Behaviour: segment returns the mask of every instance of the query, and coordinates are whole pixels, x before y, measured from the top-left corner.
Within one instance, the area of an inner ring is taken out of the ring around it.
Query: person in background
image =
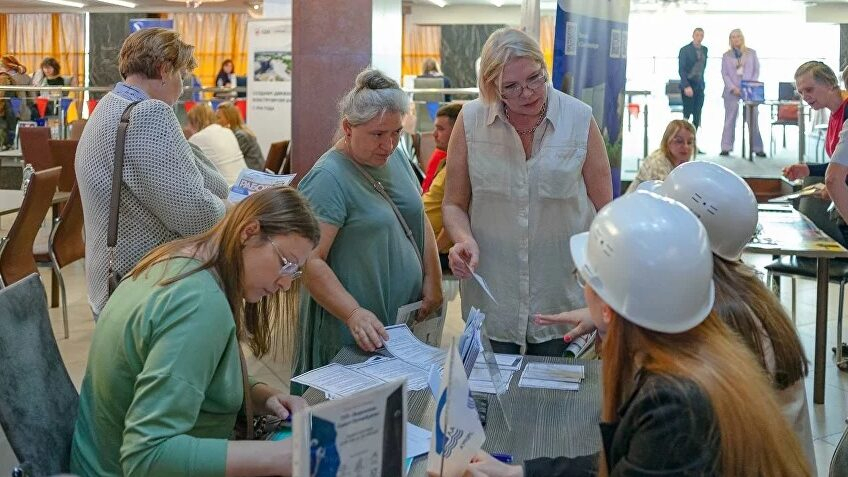
[[[133,33],[123,43],[118,58],[118,67],[123,80],[101,99],[88,121],[77,147],[75,169],[84,213],[86,256],[85,264],[90,306],[96,317],[107,302],[107,272],[110,256],[106,245],[118,124],[129,103],[138,102],[130,114],[125,144],[121,203],[118,212],[118,236],[114,259],[116,272],[123,277],[153,248],[176,239],[201,233],[210,229],[224,215],[227,184],[213,164],[192,148],[185,138],[172,108],[182,93],[182,75],[196,66],[192,46],[182,42],[175,31],[152,27]]]
[[[708,56],[708,48],[702,44],[704,36],[704,30],[699,27],[694,29],[691,42],[680,49],[678,57],[678,66],[683,107],[683,118],[689,120],[691,115],[693,125],[697,131],[701,124],[701,115],[704,102],[704,96],[705,86],[704,73]],[[698,155],[702,152],[698,150]]]
[[[0,58],[0,73],[7,73],[11,78],[14,86],[30,86],[32,82],[32,78],[27,73],[27,68],[22,64],[12,55],[5,55]],[[27,103],[27,99],[33,95],[24,91],[20,91],[15,94],[21,101],[21,106],[18,115],[18,119],[25,121],[29,121],[31,117],[31,111]]]
[[[231,88],[236,86],[236,76],[234,72],[234,63],[229,59],[223,60],[223,62],[216,77],[216,86],[219,88]],[[225,99],[233,98],[237,95],[232,92],[217,92],[214,97]]]
[[[428,165],[427,177],[423,183],[424,191],[422,198],[424,210],[436,236],[436,244],[443,273],[451,271],[448,260],[448,252],[453,243],[443,226],[442,209],[447,171],[445,166],[448,143],[456,120],[462,107],[461,104],[452,103],[439,108],[436,114],[433,134],[436,147]]]
[[[308,294],[303,295],[299,325],[300,347],[294,362],[293,376],[328,364],[343,346],[355,344],[365,352],[375,352],[388,337],[384,326],[394,323],[399,306],[422,301],[418,319],[427,318],[442,305],[441,274],[433,231],[425,216],[416,179],[410,166],[397,149],[403,118],[409,107],[409,99],[396,82],[378,70],[366,69],[357,76],[355,85],[339,103],[341,138],[317,162],[299,184],[299,188],[309,200],[320,222],[322,240],[307,263],[304,279]]]
[[[482,48],[479,99],[464,104],[455,125],[448,150],[446,187],[442,210],[445,228],[455,244],[448,253],[451,269],[459,279],[468,279],[474,271],[484,278],[498,303],[494,303],[473,279],[461,284],[463,315],[474,305],[486,314],[485,327],[496,353],[517,353],[524,346],[526,354],[561,356],[565,349],[562,337],[569,327],[539,327],[531,321],[532,315],[584,308],[585,302],[574,275],[571,254],[561,241],[588,229],[596,210],[612,200],[611,172],[604,142],[589,106],[553,88],[549,82],[545,61],[538,43],[520,30],[504,28],[493,33]]]
[[[443,88],[451,88],[451,82],[449,78],[442,73],[436,60],[432,58],[426,58],[422,64],[422,73],[418,76],[421,77],[437,78],[439,77],[443,79]],[[446,102],[451,102],[451,95],[445,95],[444,100]]]
[[[0,91],[0,150],[9,149],[14,142],[14,136],[17,123],[17,118],[13,110],[10,99],[4,97],[6,91]],[[11,76],[4,72],[0,72],[0,86],[10,86],[14,84]]]
[[[532,459],[519,466],[506,465],[481,452],[465,474],[472,477],[545,477],[607,475],[782,477],[809,477],[813,473],[786,420],[778,418],[780,410],[757,359],[714,311],[713,257],[706,230],[696,216],[681,203],[641,190],[614,201],[600,211],[589,231],[570,238],[570,246],[590,316],[600,335],[602,363],[601,439],[603,451],[589,456]],[[620,273],[623,268],[639,273]]]
[[[448,144],[452,130],[462,105],[453,103],[441,106],[437,111],[434,121],[434,128],[433,135],[435,148],[427,164],[427,168],[424,180],[422,184],[422,190],[425,195],[428,191],[437,174],[444,169],[447,153]]]
[[[306,402],[244,375],[242,344],[248,345],[258,358],[270,350],[273,324],[297,319],[281,310],[281,291],[287,292],[319,239],[319,227],[304,198],[291,187],[272,187],[251,195],[230,209],[222,220],[208,232],[159,246],[143,259],[122,282],[103,311],[94,333],[81,391],[71,453],[71,472],[82,477],[158,476],[245,476],[292,475],[292,441],[230,441],[237,417],[248,399],[258,415],[271,414],[283,420],[307,406]],[[249,395],[245,395],[244,379],[249,381]]]
[[[741,81],[758,81],[760,65],[756,52],[746,46],[744,36],[740,29],[735,29],[730,32],[729,39],[730,49],[723,54],[721,71],[724,84],[723,96],[725,111],[725,119],[721,142],[721,156],[728,156],[733,149],[734,143],[736,124],[739,108],[739,101],[741,97]],[[755,105],[752,115],[751,130],[753,141],[752,151],[759,157],[766,157],[757,119],[757,110]]]
[[[254,170],[263,171],[265,160],[262,156],[261,150],[255,135],[243,122],[240,111],[230,102],[225,102],[218,105],[216,113],[217,124],[232,131],[236,138],[240,149],[243,155],[244,160],[248,167]]]
[[[684,119],[677,119],[669,122],[663,136],[660,148],[643,160],[635,177],[626,191],[628,193],[635,191],[641,182],[653,180],[663,180],[676,167],[691,160],[696,149],[696,126]]]
[[[217,123],[215,114],[207,103],[201,103],[196,105],[187,113],[188,127],[192,133],[188,140],[192,144],[198,147],[209,160],[213,163],[229,185],[233,184],[246,164],[239,144],[233,132]]]

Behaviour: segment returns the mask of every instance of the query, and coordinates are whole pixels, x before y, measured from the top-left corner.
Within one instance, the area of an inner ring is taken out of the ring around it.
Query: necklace
[[[522,136],[534,133],[539,126],[542,122],[546,114],[547,110],[547,102],[545,102],[540,112],[537,120],[535,124],[532,128],[525,130],[518,130],[518,128],[514,128],[519,136]],[[504,103],[504,111],[506,118],[509,123],[510,119],[508,111],[508,107]]]

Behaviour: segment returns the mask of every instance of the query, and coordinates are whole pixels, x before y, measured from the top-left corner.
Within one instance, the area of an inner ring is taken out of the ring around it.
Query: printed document
[[[289,185],[297,174],[282,175],[272,174],[245,168],[240,172],[238,177],[231,188],[227,200],[232,203],[238,203],[249,195],[266,188],[281,185]]]
[[[428,369],[431,364],[443,365],[446,358],[446,354],[443,350],[425,344],[416,338],[411,331],[406,325],[394,325],[384,328],[389,336],[388,340],[384,342],[385,349],[395,357],[402,357],[402,359],[425,369]]]
[[[355,369],[334,363],[324,366],[292,378],[293,381],[322,391],[332,399],[342,397],[349,396],[386,383],[384,380],[362,373]]]

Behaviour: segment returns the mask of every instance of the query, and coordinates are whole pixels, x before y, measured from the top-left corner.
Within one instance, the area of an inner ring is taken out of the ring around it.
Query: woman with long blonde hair
[[[291,475],[291,448],[289,442],[229,441],[239,411],[250,405],[260,414],[271,414],[283,419],[307,405],[303,400],[248,378],[240,344],[247,344],[258,358],[269,350],[272,325],[291,326],[294,317],[281,307],[282,291],[288,291],[320,237],[319,226],[305,198],[293,188],[275,186],[253,194],[228,210],[224,218],[207,233],[170,242],[151,251],[124,279],[104,307],[94,334],[83,382],[71,453],[71,472],[83,477],[194,475],[199,476],[244,476]]]
[[[662,180],[676,167],[692,159],[696,150],[696,129],[694,125],[685,119],[676,119],[669,122],[662,138],[660,147],[643,160],[635,177],[625,193],[634,192],[640,184],[645,181]]]
[[[244,157],[245,162],[249,168],[260,171],[264,170],[264,160],[261,150],[254,132],[245,125],[242,119],[240,111],[230,102],[224,102],[219,104],[216,113],[216,121],[219,125],[232,131],[236,138],[240,149]]]
[[[574,458],[544,458],[527,461],[523,467],[506,466],[484,454],[468,467],[471,476],[658,475],[693,475],[751,477],[767,476],[786,477],[811,476],[811,470],[786,421],[774,418],[779,412],[766,378],[753,356],[736,336],[712,311],[715,289],[712,278],[712,254],[706,231],[696,216],[678,202],[642,191],[618,199],[602,209],[588,231],[571,238],[571,249],[592,319],[602,338],[603,400],[601,410],[602,453]]]
[[[724,84],[722,97],[724,101],[725,113],[725,119],[721,142],[721,156],[728,156],[733,150],[734,145],[736,124],[741,96],[741,81],[758,81],[760,65],[756,51],[746,46],[744,35],[740,29],[733,29],[729,35],[729,49],[723,54],[721,71]],[[755,104],[753,108],[751,121],[752,149],[757,156],[764,157],[763,144],[757,121],[757,109]]]

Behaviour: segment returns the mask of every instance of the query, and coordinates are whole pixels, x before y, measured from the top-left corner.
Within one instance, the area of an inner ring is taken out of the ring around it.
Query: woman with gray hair
[[[539,43],[517,29],[500,29],[491,35],[482,49],[479,86],[481,98],[465,104],[456,122],[449,143],[446,193],[443,203],[443,222],[454,244],[448,258],[454,274],[465,280],[475,271],[484,277],[498,303],[494,303],[473,279],[461,284],[463,314],[472,306],[480,308],[486,315],[485,326],[495,352],[516,353],[522,348],[532,355],[561,355],[566,347],[562,339],[569,326],[545,327],[533,323],[532,315],[583,308],[585,304],[581,290],[573,274],[574,264],[567,245],[570,236],[587,230],[597,210],[612,200],[611,174],[604,142],[589,106],[551,87]]]
[[[309,200],[320,223],[321,240],[305,267],[305,284],[308,291],[301,301],[300,346],[295,361],[295,375],[327,364],[344,345],[355,344],[366,352],[376,351],[388,337],[384,326],[394,320],[398,307],[421,300],[423,304],[418,316],[423,319],[442,304],[441,270],[432,229],[424,213],[416,178],[409,164],[396,150],[409,104],[408,98],[395,81],[376,70],[368,69],[357,75],[355,87],[346,94],[339,104],[342,136],[317,162],[300,184],[300,190]]]

